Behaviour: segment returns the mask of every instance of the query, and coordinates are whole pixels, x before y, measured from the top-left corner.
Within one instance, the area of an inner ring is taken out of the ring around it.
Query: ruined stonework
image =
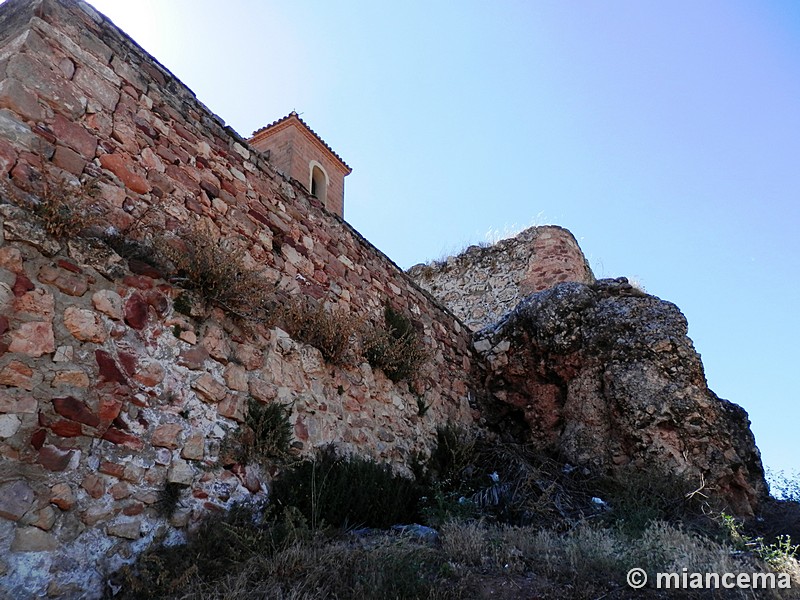
[[[692,481],[703,494],[727,504],[725,510],[742,515],[751,514],[766,493],[761,462],[744,409],[718,397],[707,386],[700,358],[688,337],[686,318],[675,305],[645,294],[622,279],[600,280],[593,284],[564,283],[526,298],[506,318],[476,334],[474,347],[486,358],[488,394],[493,402],[508,406],[522,415],[529,429],[531,441],[542,449],[556,453],[572,463],[611,473],[621,473],[631,468],[657,473],[678,473]]]
[[[591,269],[573,235],[566,229],[555,226],[540,226],[527,229],[512,238],[501,240],[490,246],[471,246],[459,255],[425,265],[416,265],[407,272],[417,283],[440,300],[474,331],[495,322],[516,306],[519,301],[531,294],[551,287],[557,283],[568,281],[591,283],[594,279]]]
[[[43,594],[67,598],[100,596],[107,574],[134,557],[156,538],[176,539],[206,514],[240,500],[266,497],[270,478],[255,465],[222,465],[220,449],[242,421],[248,399],[290,405],[295,449],[304,455],[327,443],[403,466],[414,453],[429,451],[439,422],[471,423],[470,376],[473,353],[469,332],[380,252],[297,183],[286,178],[200,102],[164,68],[86,4],[69,0],[10,0],[0,7],[0,177],[5,181],[0,204],[0,578],[0,589],[14,599]],[[243,261],[286,295],[307,296],[367,320],[380,321],[387,302],[412,319],[430,358],[415,381],[396,384],[365,362],[348,366],[330,366],[315,348],[296,342],[278,328],[232,321],[219,309],[195,319],[177,311],[174,302],[180,291],[144,265],[132,266],[97,240],[60,242],[46,234],[28,211],[18,206],[78,186],[78,178],[91,182],[93,210],[102,216],[105,234],[131,235],[144,224],[151,231],[173,232],[191,223],[200,224],[209,235],[243,251]],[[168,521],[157,513],[158,492],[170,481],[185,486],[179,511]],[[431,408],[421,417],[418,401]]]

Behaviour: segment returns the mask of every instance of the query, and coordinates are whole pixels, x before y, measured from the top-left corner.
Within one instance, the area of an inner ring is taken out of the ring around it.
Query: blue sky
[[[598,277],[635,276],[649,292],[679,305],[690,322],[690,335],[703,359],[711,389],[747,409],[766,466],[791,471],[800,469],[796,451],[800,414],[797,386],[800,334],[800,235],[800,4],[794,2],[721,0],[653,2],[523,1],[353,2],[246,0],[93,0],[94,4],[192,89],[200,100],[246,138],[256,129],[295,110],[354,168],[346,181],[345,218],[404,269],[485,239],[487,232],[545,223],[559,224],[574,232]]]

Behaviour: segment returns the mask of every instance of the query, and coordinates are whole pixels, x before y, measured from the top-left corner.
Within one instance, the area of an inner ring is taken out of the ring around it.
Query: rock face
[[[486,359],[489,371],[487,381],[491,397],[522,412],[533,442],[544,449],[555,452],[577,465],[589,465],[615,474],[630,465],[646,470],[675,472],[706,486],[704,491],[727,503],[730,512],[749,515],[766,492],[762,466],[744,409],[718,397],[707,387],[701,361],[687,335],[687,320],[675,305],[638,291],[622,279],[600,280],[594,284],[564,283],[530,296],[500,322],[476,334],[475,347]]]
[[[572,233],[559,226],[540,226],[526,229],[514,237],[501,240],[490,246],[469,246],[462,254],[428,264],[415,265],[407,272],[419,285],[441,301],[474,331],[497,321],[530,294],[549,288],[558,283],[568,281],[593,283],[594,277],[586,259]]]

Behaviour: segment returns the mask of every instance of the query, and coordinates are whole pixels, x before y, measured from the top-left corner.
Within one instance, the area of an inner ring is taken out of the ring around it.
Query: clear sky
[[[457,1],[149,0],[92,0],[93,4],[187,84],[206,105],[244,136],[295,109],[354,169],[346,180],[345,219],[404,268],[485,239],[486,232],[544,223],[560,224],[574,232],[598,277],[635,276],[650,293],[676,303],[689,319],[691,336],[704,361],[710,388],[747,409],[766,466],[789,471],[799,470],[800,285],[800,4],[791,0],[550,1],[536,0]]]

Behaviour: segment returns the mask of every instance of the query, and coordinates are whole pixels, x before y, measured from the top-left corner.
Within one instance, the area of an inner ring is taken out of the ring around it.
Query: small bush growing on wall
[[[217,239],[207,227],[197,225],[186,229],[173,238],[155,238],[152,242],[157,255],[170,265],[172,273],[171,281],[177,285],[195,292],[207,302],[220,307],[230,314],[252,320],[265,321],[270,314],[273,288],[260,273],[248,267],[244,262],[245,249],[241,246],[231,247],[225,240]]]
[[[365,357],[372,366],[379,368],[394,382],[410,379],[417,375],[421,367],[428,359],[428,353],[419,340],[416,332],[410,320],[387,304],[384,313],[384,326],[369,327],[365,330],[363,340],[363,352]]]
[[[244,464],[254,461],[273,460],[280,460],[286,458],[289,454],[293,430],[290,420],[291,411],[290,407],[276,402],[265,404],[251,398],[249,399],[246,418],[238,433],[227,443],[235,461]]]
[[[327,310],[323,305],[308,298],[295,298],[280,308],[275,319],[282,323],[292,337],[319,349],[325,359],[334,364],[346,364],[351,357],[352,341],[361,324],[361,320],[341,310]]]
[[[163,517],[169,518],[173,516],[179,505],[183,491],[188,487],[180,483],[170,482],[166,482],[163,487],[159,490],[157,500],[154,505],[158,514]]]
[[[59,240],[67,240],[79,237],[89,229],[102,223],[99,215],[91,210],[90,202],[97,193],[96,180],[71,183],[62,179],[51,182],[44,176],[41,180],[41,189],[38,195],[24,195],[5,183],[0,184],[0,190],[5,198],[17,205],[32,212],[36,220],[50,236]]]

